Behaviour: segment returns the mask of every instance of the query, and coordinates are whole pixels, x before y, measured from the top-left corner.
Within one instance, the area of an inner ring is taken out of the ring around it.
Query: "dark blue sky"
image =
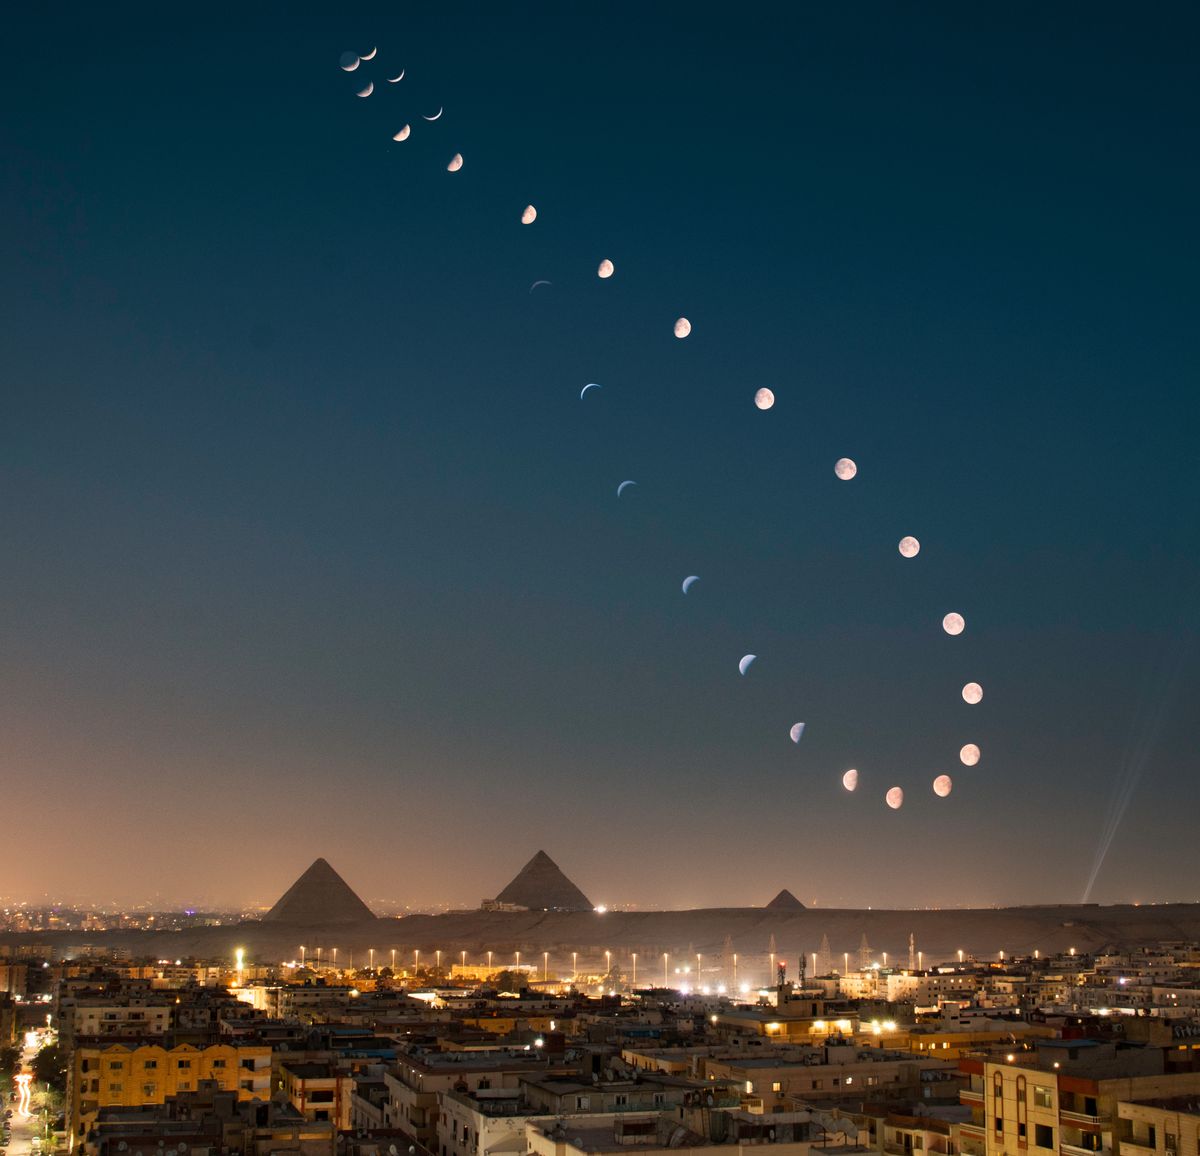
[[[6,864],[7,894],[269,902],[319,853],[369,897],[464,904],[494,893],[541,846],[598,902],[703,905],[764,902],[782,885],[821,905],[983,904],[1080,898],[1117,798],[1131,799],[1091,894],[1102,901],[1192,898],[1196,869],[1197,528],[1197,13],[1193,6],[895,4],[705,7],[684,4],[360,5],[352,12],[270,3],[210,9],[74,5],[9,14],[3,137],[0,486],[0,762],[7,799],[41,798],[39,827],[56,850]],[[338,55],[379,45],[377,59],[346,75]],[[985,685],[984,703],[967,708],[958,691],[971,678]],[[969,624],[954,640],[938,624],[952,608]],[[929,793],[939,772],[956,777],[950,800]],[[860,465],[849,485],[832,475],[843,454]],[[966,741],[984,750],[976,769],[957,766]],[[767,414],[750,403],[763,384],[779,399]],[[913,561],[895,551],[905,533],[923,542]],[[909,795],[895,814],[882,801],[893,783]],[[846,767],[862,774],[857,795],[839,786]]]

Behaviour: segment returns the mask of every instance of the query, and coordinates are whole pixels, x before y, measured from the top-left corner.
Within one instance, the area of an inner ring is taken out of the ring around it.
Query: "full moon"
[[[766,388],[760,388],[754,396],[754,404],[761,410],[768,410],[775,404],[775,396],[771,390]]]
[[[943,774],[938,776],[934,779],[932,784],[934,793],[938,796],[944,798],[950,795],[953,785],[951,776]]]
[[[962,633],[965,627],[965,621],[962,615],[956,612],[951,612],[944,616],[942,623],[943,628],[946,633],[950,635],[958,635]]]
[[[920,545],[919,541],[915,537],[909,536],[905,536],[900,541],[898,545],[899,551],[903,557],[908,558],[914,557],[919,553]]]
[[[841,458],[835,464],[835,473],[838,478],[842,480],[849,480],[855,477],[857,470],[856,464],[852,459],[846,458]]]
[[[960,760],[962,764],[969,767],[974,766],[980,761],[981,754],[980,749],[976,744],[970,743],[963,746],[959,753]]]
[[[842,784],[846,791],[854,792],[858,784],[858,771],[855,769],[849,769],[842,775]]]
[[[603,259],[598,266],[597,275],[602,279],[610,278],[614,272],[614,266],[611,260],[607,259]]]
[[[689,336],[692,327],[690,321],[685,317],[679,317],[674,324],[674,334],[676,338],[683,339]]]
[[[983,696],[983,690],[980,684],[976,682],[969,682],[962,687],[962,697],[965,702],[972,705],[979,703]]]
[[[527,225],[532,223],[536,220],[537,214],[536,208],[530,203],[523,211],[521,217],[521,223]]]
[[[898,809],[902,806],[904,798],[904,793],[901,787],[895,786],[887,791],[885,798],[888,806],[893,809]]]

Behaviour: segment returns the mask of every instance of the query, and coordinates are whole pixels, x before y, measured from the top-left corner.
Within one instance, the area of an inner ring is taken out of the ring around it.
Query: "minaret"
[[[832,953],[830,943],[827,934],[823,934],[819,950],[819,964],[823,966],[825,974],[832,970]]]
[[[869,968],[871,961],[871,950],[866,933],[864,931],[861,941],[859,951],[859,966],[861,971],[865,971]]]
[[[909,951],[908,968],[911,972],[916,970],[916,961],[915,934],[910,932],[909,941]]]

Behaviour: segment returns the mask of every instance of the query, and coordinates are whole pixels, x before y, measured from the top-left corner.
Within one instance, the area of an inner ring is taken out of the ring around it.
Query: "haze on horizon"
[[[0,499],[0,775],[14,845],[0,888],[12,899],[229,907],[272,903],[314,858],[324,855],[364,899],[471,906],[496,893],[539,846],[597,903],[679,907],[765,904],[781,886],[820,906],[956,906],[1079,901],[1107,831],[1113,833],[1090,896],[1101,903],[1170,900],[1200,869],[1194,819],[1200,768],[1190,719],[1200,686],[1197,401],[1196,150],[1198,10],[1044,9],[696,10],[666,3],[627,21],[603,4],[411,11],[370,4],[336,16],[268,3],[224,21],[168,11],[14,11],[5,146]],[[372,44],[409,74],[383,102],[355,100],[338,53]],[[395,145],[396,116],[442,105],[446,115]],[[949,650],[937,623],[954,608],[969,624]],[[986,687],[978,707],[958,697],[968,677]],[[982,747],[978,767],[957,766],[963,742]],[[903,811],[882,805],[891,784],[905,784]],[[927,787],[943,771],[955,775],[948,800]],[[858,462],[853,482],[832,476],[841,455]],[[895,543],[911,533],[922,550],[905,561]]]

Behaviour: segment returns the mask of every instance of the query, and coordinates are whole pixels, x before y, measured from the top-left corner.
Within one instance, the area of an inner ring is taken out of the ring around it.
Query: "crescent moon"
[[[339,63],[343,71],[351,72],[357,69],[361,62],[361,58],[348,54],[352,57],[349,63]],[[343,54],[344,60],[347,54]]]
[[[362,99],[368,97],[373,93],[374,87],[373,81],[368,83],[366,87],[355,94]]]
[[[687,594],[691,586],[693,584],[699,579],[699,575],[691,575],[686,577],[682,584],[682,593]]]
[[[798,722],[791,727],[789,732],[791,740],[795,743],[799,743],[806,725],[804,722]]]
[[[757,656],[753,654],[745,654],[739,661],[738,665],[739,673],[744,676],[752,663],[756,660]]]
[[[432,122],[438,120],[443,114],[444,110],[444,106],[439,108],[437,114],[430,116],[425,116],[422,114],[424,120]]]
[[[367,54],[365,54],[360,58],[365,61],[369,61],[373,59],[377,52],[377,47],[373,47],[371,51]]]
[[[632,480],[624,480],[618,487],[617,493],[619,498],[626,487],[638,484]]]
[[[401,130],[393,135],[392,139],[395,141],[402,141],[407,140],[411,132],[411,125],[406,124]]]
[[[405,75],[406,70],[402,70],[398,76],[394,78],[385,78],[387,82],[392,84],[397,83],[403,79]]]
[[[551,285],[552,282],[545,280],[535,280],[530,287],[529,292],[532,293],[538,286],[545,285]]]
[[[603,388],[599,383],[587,383],[581,391],[580,396],[581,400],[588,390],[592,388]]]

